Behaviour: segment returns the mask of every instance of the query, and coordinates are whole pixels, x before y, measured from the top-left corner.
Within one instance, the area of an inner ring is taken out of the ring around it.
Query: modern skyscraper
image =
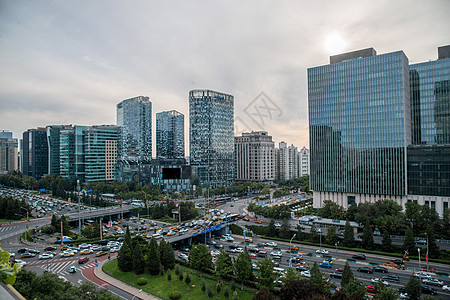
[[[18,170],[18,141],[12,137],[12,132],[0,131],[0,174]]]
[[[197,178],[193,183],[213,187],[226,186],[231,185],[234,181],[234,96],[209,90],[193,90],[189,92],[190,110],[190,161]]]
[[[151,123],[152,125],[152,104],[149,100],[149,97],[141,96],[124,100],[117,105],[117,124],[121,129],[118,144],[118,160],[143,161],[151,160],[152,156],[152,138],[151,134],[152,130]]]
[[[160,158],[184,158],[185,154],[184,147],[184,115],[174,110],[161,112],[156,114],[156,156]]]
[[[48,174],[48,148],[47,137],[45,128],[39,128],[35,129],[29,129],[23,133],[22,146],[21,153],[22,161],[22,170],[23,174],[33,177],[37,180]]]
[[[50,125],[46,127],[48,147],[48,153],[49,157],[48,158],[48,166],[49,174],[60,175],[60,139],[61,133],[60,135],[61,130],[67,129],[71,129],[73,125]]]
[[[279,147],[276,150],[276,180],[280,180],[282,181],[289,180],[289,150],[286,142],[283,141],[279,143]]]
[[[409,65],[406,55],[401,51],[378,55],[373,48],[329,57],[331,64],[308,69],[308,87],[311,157],[310,183],[314,199],[314,207],[321,207],[324,200],[331,200],[347,208],[351,203],[372,202],[383,199],[392,199],[403,205],[408,201],[417,201],[421,204],[428,204],[442,214],[450,195],[448,187],[450,182],[449,172],[443,170],[450,169],[448,139],[450,131],[449,119],[447,111],[450,107],[448,82],[450,78],[450,59],[440,56],[438,61]],[[450,51],[439,48],[443,54]],[[431,198],[440,203],[433,205]]]
[[[272,140],[272,136],[269,136],[267,132],[261,131],[246,133],[242,133],[242,136],[235,137],[235,165],[236,171],[235,180],[239,181],[266,182],[275,180],[275,152],[274,143]]]

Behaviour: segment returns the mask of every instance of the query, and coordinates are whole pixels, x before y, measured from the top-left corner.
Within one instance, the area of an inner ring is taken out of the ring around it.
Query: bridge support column
[[[192,244],[192,237],[191,237],[187,239],[188,246],[191,246]]]

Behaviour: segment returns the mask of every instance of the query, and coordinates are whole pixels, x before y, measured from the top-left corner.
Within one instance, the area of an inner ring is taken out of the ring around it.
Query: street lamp
[[[426,241],[427,245],[426,243],[427,249],[426,256],[427,272],[429,271],[428,262],[428,257],[429,253],[428,249],[429,251],[428,244],[428,234],[426,233],[425,232],[426,236]]]
[[[418,249],[419,259],[419,272],[421,268],[420,252],[420,248],[416,248]]]
[[[20,207],[20,208],[25,210],[26,212],[27,221],[26,230],[28,234],[29,228],[29,214],[27,209],[23,207]]]
[[[291,245],[292,241],[296,235],[296,233],[295,233],[290,240],[289,246],[290,254],[290,267],[292,266],[291,261],[292,263],[292,250]]]
[[[131,300],[135,300],[134,299],[140,292],[142,292],[142,290],[141,288],[138,292],[138,293],[135,294]]]

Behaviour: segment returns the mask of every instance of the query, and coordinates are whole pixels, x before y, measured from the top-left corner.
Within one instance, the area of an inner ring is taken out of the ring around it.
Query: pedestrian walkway
[[[102,268],[105,263],[109,262],[109,260],[103,260],[98,262],[98,267],[95,267],[94,272],[95,276],[96,276],[100,279],[120,289],[125,291],[130,294],[135,295],[134,299],[156,300],[161,299],[154,296],[129,285],[119,280],[114,278],[103,272]]]

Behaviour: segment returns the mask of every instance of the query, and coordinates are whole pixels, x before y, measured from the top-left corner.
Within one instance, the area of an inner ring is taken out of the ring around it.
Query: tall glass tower
[[[184,158],[185,154],[184,147],[184,115],[174,110],[161,112],[156,114],[156,153],[157,157],[162,158]]]
[[[125,160],[140,161],[151,160],[152,156],[152,145],[151,126],[152,104],[149,100],[149,97],[140,96],[124,100],[117,105],[117,125],[121,128],[119,141],[118,144],[118,160]]]
[[[197,180],[194,179],[193,183],[213,187],[226,186],[231,185],[234,181],[234,96],[209,90],[193,90],[189,92],[190,109],[189,113],[190,123],[190,161],[193,168],[193,172],[197,174]]]
[[[311,157],[310,184],[314,199],[314,207],[321,207],[324,200],[331,200],[346,208],[351,204],[369,201],[374,202],[380,199],[392,199],[401,203],[406,197],[406,148],[411,142],[411,132],[410,87],[408,59],[402,51],[378,55],[373,48],[362,50],[330,57],[331,64],[308,69],[308,90]]]

